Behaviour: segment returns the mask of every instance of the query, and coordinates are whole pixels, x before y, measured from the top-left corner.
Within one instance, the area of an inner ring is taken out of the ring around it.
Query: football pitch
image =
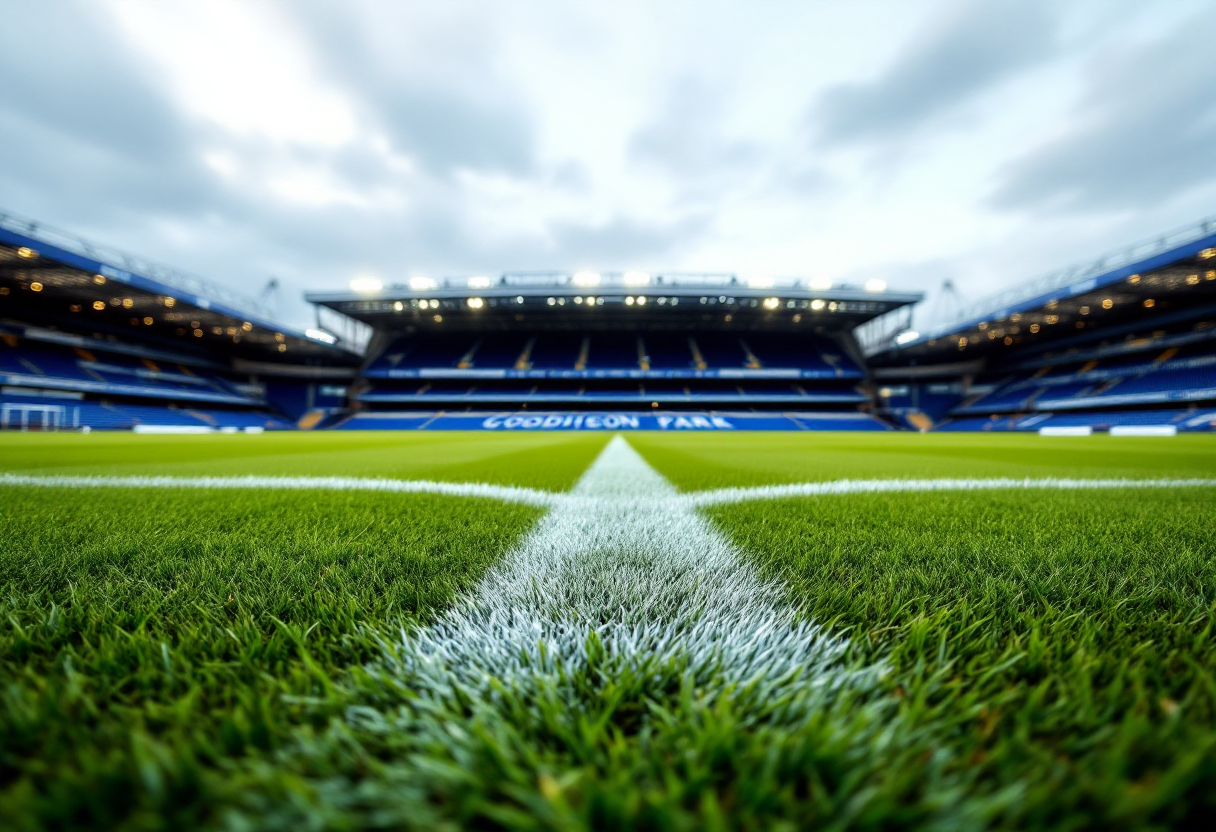
[[[350,432],[199,436],[0,434],[0,827],[7,829],[875,829],[1166,829],[1195,825],[1216,807],[1216,437],[1056,438],[1007,434],[526,434]]]

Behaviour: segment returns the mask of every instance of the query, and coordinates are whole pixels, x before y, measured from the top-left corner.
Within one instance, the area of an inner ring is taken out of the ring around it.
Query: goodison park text
[[[482,421],[481,428],[489,430],[625,430],[644,430],[656,427],[660,430],[731,430],[735,428],[727,419],[720,416],[688,415],[643,415],[626,413],[584,414],[567,414],[490,416]]]

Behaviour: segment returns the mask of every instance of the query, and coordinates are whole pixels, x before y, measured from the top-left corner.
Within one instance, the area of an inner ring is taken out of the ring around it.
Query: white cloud
[[[1205,169],[1185,192],[1165,188],[1168,177],[1152,175],[1153,201],[1123,198],[1118,216],[1100,210],[1108,160],[1135,159],[1146,174],[1156,170],[1153,144],[1139,143],[1135,154],[1088,154],[1088,136],[1110,135],[1109,123],[1077,103],[1118,98],[1121,64],[1175,39],[1204,3],[1143,4],[1125,0],[1083,0],[1067,5],[1004,6],[1000,19],[1025,45],[1005,44],[995,63],[968,50],[967,39],[990,24],[963,0],[858,0],[848,3],[585,2],[458,0],[434,3],[139,0],[13,4],[11,24],[27,34],[0,54],[0,70],[25,82],[0,87],[0,122],[7,144],[0,186],[9,207],[237,284],[270,272],[298,289],[343,286],[357,272],[480,273],[538,267],[705,269],[860,280],[882,276],[895,288],[931,289],[950,276],[969,297],[1198,216],[1216,192]],[[1179,102],[1202,96],[1209,81],[1184,61],[1136,60],[1134,89],[1142,101],[1167,81]],[[1084,200],[1068,216],[1032,210],[1076,169],[1075,158],[1086,160]],[[968,60],[977,77],[956,79],[938,53]],[[1073,152],[1027,156],[1071,136]],[[1018,200],[993,201],[1001,185]]]
[[[358,128],[352,108],[342,94],[319,79],[285,7],[269,3],[210,0],[204,3],[169,0],[153,3],[136,0],[114,0],[109,8],[133,46],[150,57],[162,73],[182,108],[240,137],[334,147],[350,142]]]

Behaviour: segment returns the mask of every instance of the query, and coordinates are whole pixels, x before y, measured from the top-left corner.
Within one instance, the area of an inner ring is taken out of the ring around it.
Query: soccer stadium
[[[808,279],[745,279],[733,274],[531,273],[420,279],[310,295],[318,325],[299,332],[205,281],[7,214],[0,229],[5,597],[2,803],[15,827],[777,828],[781,824],[966,828],[1078,825],[1169,828],[1216,810],[1216,721],[1212,513],[1216,490],[1216,225],[1208,221],[1009,291],[930,333],[902,328],[919,295]]]
[[[816,278],[741,277],[730,273],[507,273],[496,276],[416,277],[398,285],[357,278],[346,292],[310,293],[318,326],[301,331],[267,320],[258,303],[187,275],[6,213],[0,219],[4,298],[0,426],[17,430],[114,429],[161,432],[300,430],[433,430],[886,431],[1162,434],[1213,430],[1216,418],[1216,220],[1206,220],[1006,291],[962,311],[960,318],[923,335],[900,326],[921,294],[890,291],[884,280],[851,287]]]
[[[0,832],[669,831],[1161,832],[1209,828],[1216,811],[1216,107],[1211,2],[944,0],[777,3],[218,0],[0,0],[0,536]]]

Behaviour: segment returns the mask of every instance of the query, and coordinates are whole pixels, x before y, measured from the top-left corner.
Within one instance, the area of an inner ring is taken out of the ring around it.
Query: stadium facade
[[[855,287],[806,278],[746,278],[730,273],[520,272],[489,276],[417,278],[395,285],[357,280],[348,291],[310,294],[319,325],[303,331],[276,323],[259,304],[203,280],[11,215],[0,214],[0,426],[12,429],[122,429],[180,431],[299,429],[669,430],[1039,430],[1046,432],[1211,430],[1216,424],[1216,223],[1210,220],[1012,290],[966,310],[957,321],[923,334],[907,331],[910,311],[922,295],[892,291],[879,280]]]

